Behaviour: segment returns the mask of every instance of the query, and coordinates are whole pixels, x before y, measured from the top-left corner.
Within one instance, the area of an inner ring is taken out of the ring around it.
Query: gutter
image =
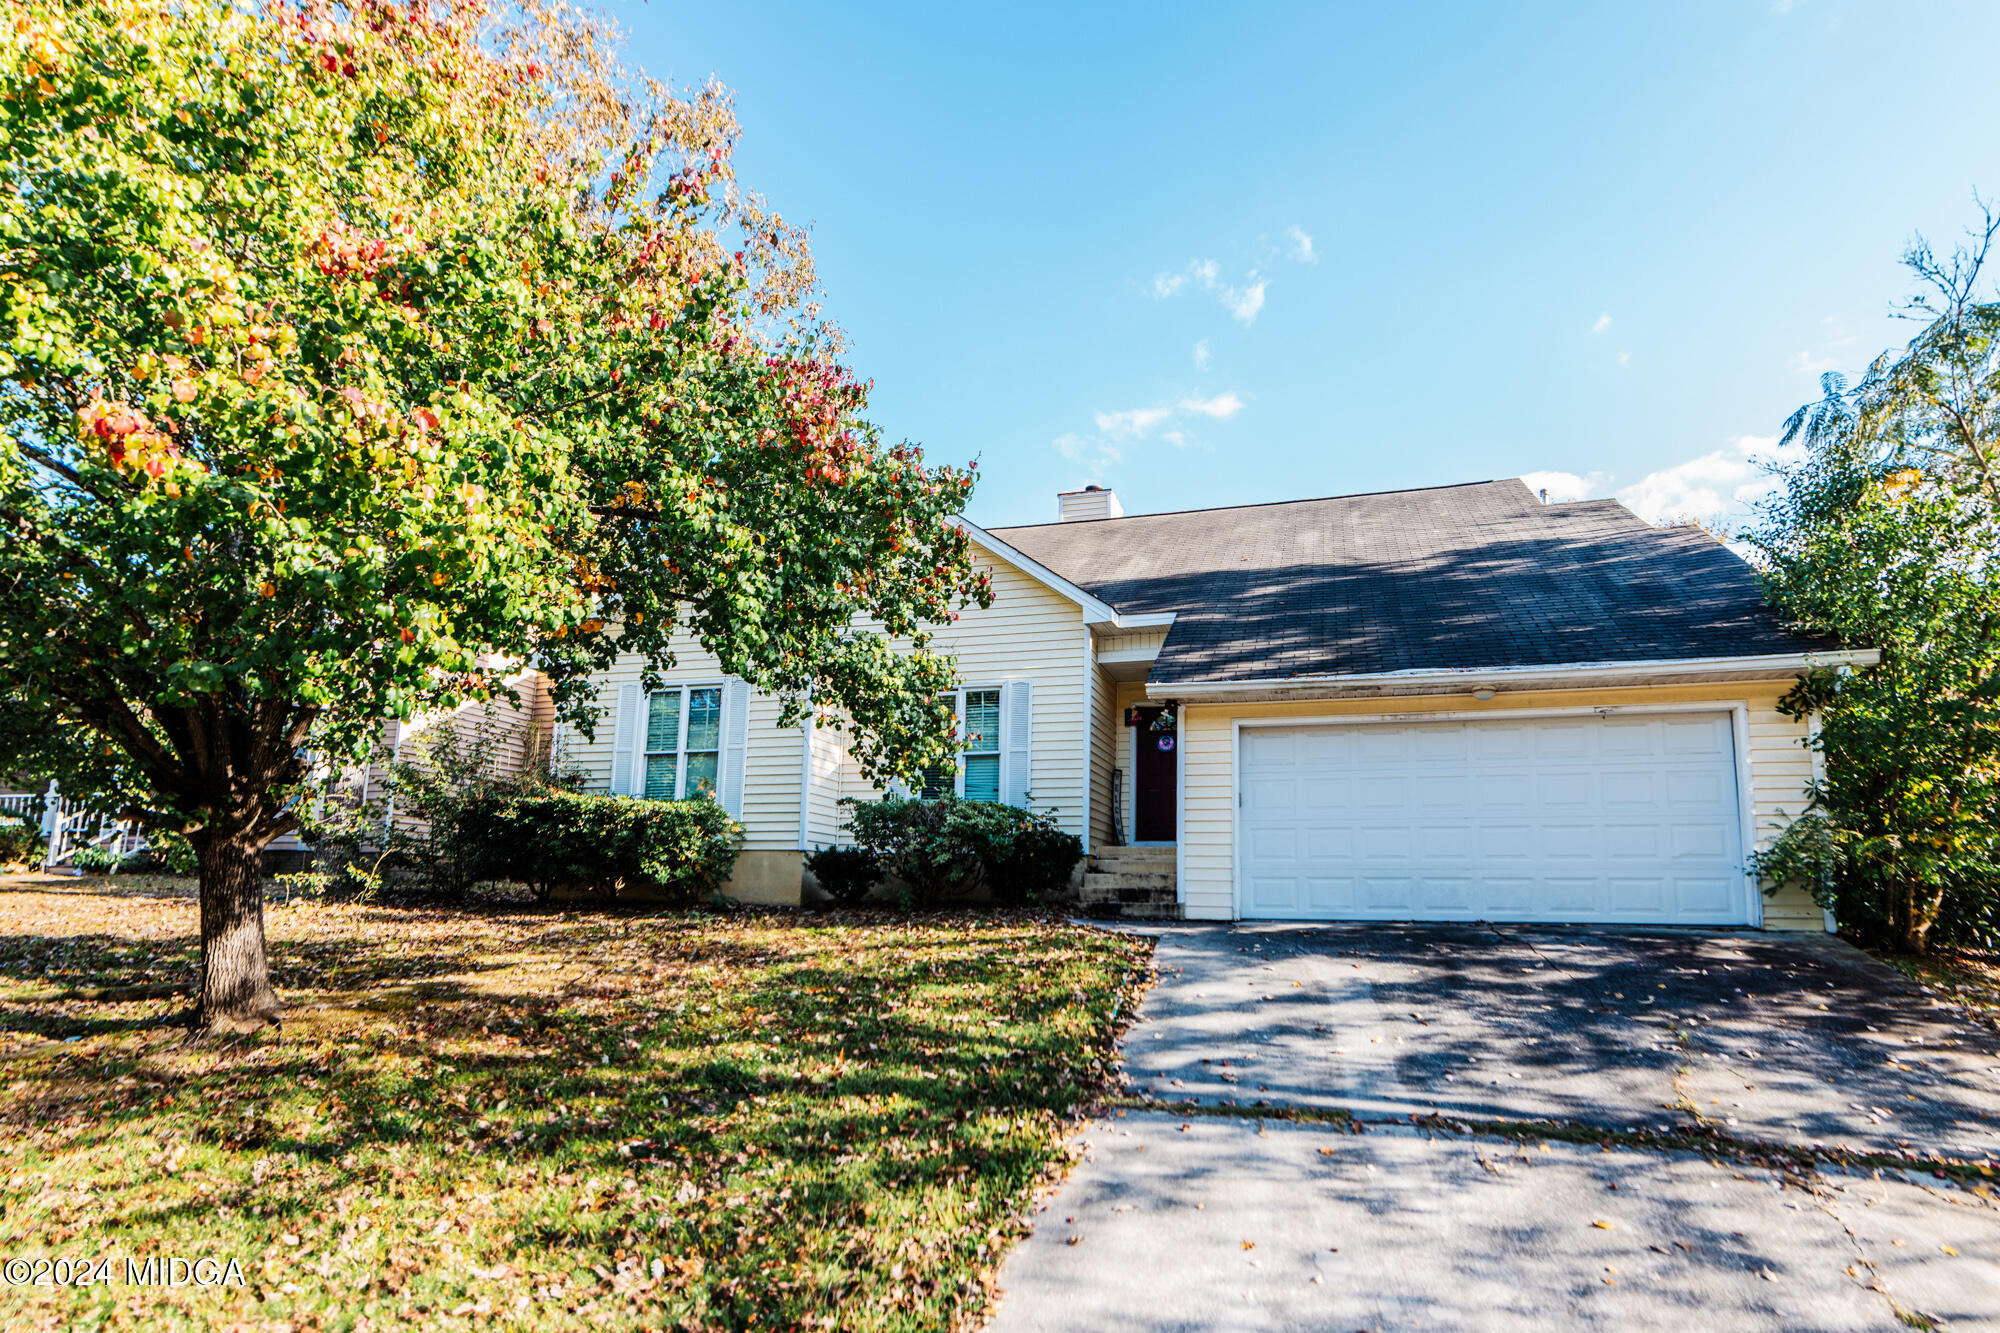
[[[1257,693],[1386,689],[1414,692],[1416,687],[1437,687],[1435,692],[1456,693],[1482,688],[1542,688],[1619,681],[1652,682],[1718,676],[1741,678],[1785,675],[1827,666],[1855,668],[1875,665],[1881,659],[1878,648],[1752,656],[1588,662],[1447,670],[1409,669],[1388,672],[1303,676],[1280,679],[1148,682],[1148,696],[1169,694],[1191,701]]]

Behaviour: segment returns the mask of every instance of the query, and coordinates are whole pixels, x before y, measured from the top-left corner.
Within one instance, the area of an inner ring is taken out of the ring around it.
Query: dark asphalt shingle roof
[[[1177,612],[1177,619],[1151,674],[1154,682],[1283,679],[1296,676],[1777,654],[1831,646],[1787,632],[1764,603],[1749,565],[1700,530],[1654,528],[1612,500],[1542,505],[1519,479],[1221,509],[993,529],[996,537],[1126,613]]]

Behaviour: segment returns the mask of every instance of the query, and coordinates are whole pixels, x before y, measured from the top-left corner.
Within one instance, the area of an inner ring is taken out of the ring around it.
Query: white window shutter
[[[725,683],[722,725],[724,750],[721,759],[720,803],[733,818],[741,819],[744,795],[750,689],[746,681],[730,676]]]
[[[1026,804],[1031,789],[1032,682],[1021,680],[1003,684],[1003,733],[1005,737],[1003,785],[1002,799],[1007,804],[1021,806]]]
[[[612,795],[631,795],[637,790],[634,780],[639,742],[644,726],[642,715],[644,696],[637,682],[620,686],[616,713],[609,790]]]

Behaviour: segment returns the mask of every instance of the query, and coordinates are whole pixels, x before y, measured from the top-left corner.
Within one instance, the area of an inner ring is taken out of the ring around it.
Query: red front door
[[[1140,842],[1172,842],[1176,840],[1178,732],[1172,729],[1156,730],[1154,724],[1162,710],[1156,708],[1136,709],[1135,803],[1134,840]]]

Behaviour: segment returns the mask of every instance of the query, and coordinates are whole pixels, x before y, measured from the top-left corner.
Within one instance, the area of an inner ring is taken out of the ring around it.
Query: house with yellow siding
[[[1811,725],[1777,707],[1802,671],[1870,665],[1875,656],[1789,633],[1764,605],[1750,568],[1702,530],[1653,528],[1610,500],[1547,505],[1514,480],[1154,515],[1124,515],[1113,492],[1095,487],[1058,497],[1058,522],[987,530],[967,526],[995,597],[935,636],[960,667],[954,705],[967,741],[955,772],[930,775],[929,787],[1045,809],[1086,844],[1085,898],[1109,912],[1210,920],[1481,920],[1830,929],[1831,923],[1798,887],[1766,892],[1748,862],[1804,806],[1815,757],[1804,743]],[[597,682],[602,719],[591,738],[557,729],[558,758],[597,791],[665,799],[709,788],[747,829],[732,891],[743,900],[798,903],[805,891],[802,852],[844,840],[842,798],[874,798],[836,729],[778,725],[779,702],[730,677],[690,638],[657,691],[643,690],[639,658],[623,659]]]

